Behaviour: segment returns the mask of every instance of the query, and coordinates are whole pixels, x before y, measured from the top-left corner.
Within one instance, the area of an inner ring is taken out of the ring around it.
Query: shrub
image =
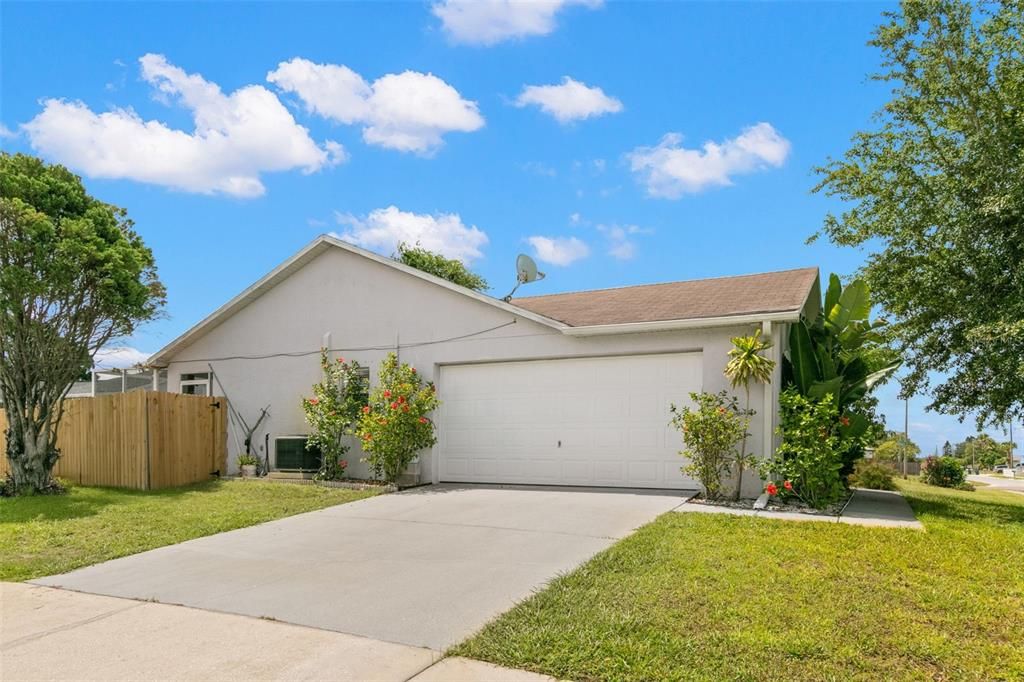
[[[240,454],[237,458],[237,463],[240,467],[243,466],[252,465],[254,466],[259,464],[259,461],[257,457],[251,454]]]
[[[399,363],[395,353],[390,353],[381,365],[378,385],[371,394],[367,405],[363,407],[359,416],[356,432],[367,455],[364,460],[368,463],[377,477],[394,484],[408,466],[418,451],[432,446],[436,441],[434,424],[426,415],[433,411],[439,404],[433,384],[423,382],[416,369],[404,363]]]
[[[896,490],[893,480],[893,474],[890,468],[880,464],[866,460],[859,460],[856,465],[854,471],[849,480],[851,486],[876,490]]]
[[[367,379],[362,376],[358,362],[346,362],[342,357],[332,362],[324,348],[321,355],[322,380],[313,386],[313,396],[303,399],[302,404],[306,421],[311,429],[306,445],[307,449],[318,448],[321,454],[321,465],[314,478],[318,480],[337,480],[343,477],[348,462],[343,458],[350,447],[342,441],[344,437],[352,434],[354,425],[367,401]]]
[[[818,401],[803,396],[793,387],[780,393],[780,422],[779,431],[783,440],[774,457],[761,464],[763,477],[785,481],[782,489],[771,483],[766,488],[769,494],[796,498],[815,508],[823,508],[838,500],[844,492],[841,470],[843,466],[842,453],[839,449],[838,430],[842,424],[835,401],[828,394]]]
[[[920,477],[923,481],[929,484],[942,487],[953,488],[963,485],[965,481],[965,473],[962,463],[950,456],[943,456],[939,457],[929,456],[922,465]]]
[[[703,392],[689,394],[695,408],[685,407],[680,410],[673,404],[670,409],[673,415],[670,424],[682,432],[682,437],[686,448],[679,453],[688,458],[690,462],[681,468],[682,472],[698,480],[704,488],[706,498],[717,499],[722,495],[723,489],[722,477],[735,465],[740,466],[742,454],[737,453],[736,446],[744,439],[749,418],[749,411],[740,409],[736,398],[723,391],[718,394]]]

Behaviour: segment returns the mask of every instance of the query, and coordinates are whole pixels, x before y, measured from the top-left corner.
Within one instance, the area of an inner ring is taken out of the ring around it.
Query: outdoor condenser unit
[[[306,443],[307,437],[303,435],[295,436],[278,436],[274,437],[275,449],[275,468],[280,471],[318,471],[321,463],[321,454],[318,448],[306,449]]]

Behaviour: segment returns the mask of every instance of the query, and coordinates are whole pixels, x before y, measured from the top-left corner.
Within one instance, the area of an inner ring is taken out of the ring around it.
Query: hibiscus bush
[[[366,456],[364,460],[369,464],[376,477],[395,483],[419,451],[436,443],[435,426],[428,416],[439,404],[433,384],[423,382],[416,369],[407,364],[399,362],[395,354],[391,352],[382,363],[379,373],[379,382],[370,394],[368,404],[363,407],[359,415],[356,431]]]
[[[843,462],[840,440],[840,430],[850,426],[848,418],[840,416],[835,402],[828,394],[820,400],[805,397],[791,387],[780,394],[779,432],[783,440],[774,457],[761,464],[762,476],[774,480],[764,488],[769,494],[784,499],[792,496],[815,508],[823,508],[840,499],[845,490],[841,473]]]
[[[950,456],[929,456],[921,466],[920,478],[928,484],[943,487],[959,487],[965,483],[965,470],[960,461]]]
[[[324,376],[313,388],[313,395],[303,399],[302,404],[306,421],[311,430],[306,443],[307,449],[318,449],[321,454],[321,467],[314,477],[319,480],[337,480],[343,477],[348,464],[344,457],[350,447],[342,440],[353,433],[354,427],[368,398],[368,383],[357,362],[347,362],[341,357],[332,362],[325,348],[321,353],[321,366]]]
[[[717,394],[702,392],[689,394],[696,407],[677,408],[674,404],[670,407],[672,414],[671,425],[680,430],[685,447],[680,454],[689,459],[689,463],[680,469],[686,474],[698,480],[704,488],[706,498],[714,500],[722,496],[724,487],[723,478],[735,467],[740,468],[743,455],[736,449],[746,436],[751,411],[739,408],[737,399],[723,391]]]

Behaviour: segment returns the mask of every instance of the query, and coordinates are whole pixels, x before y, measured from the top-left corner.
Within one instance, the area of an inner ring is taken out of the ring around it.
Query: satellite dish
[[[501,300],[509,302],[520,285],[536,281],[544,278],[546,274],[538,271],[537,266],[533,259],[529,256],[525,254],[519,254],[516,261],[517,283],[511,292]]]
[[[537,266],[533,259],[525,254],[519,254],[516,262],[517,280],[520,284],[532,282],[544,278],[546,274],[538,271]]]

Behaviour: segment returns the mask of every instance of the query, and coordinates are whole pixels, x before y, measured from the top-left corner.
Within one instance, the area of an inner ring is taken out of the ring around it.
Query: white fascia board
[[[761,313],[715,317],[646,322],[583,326],[562,328],[562,333],[571,336],[590,336],[683,330],[744,325],[749,324],[759,324],[765,321],[776,322],[792,322],[799,319],[800,311],[782,311],[784,312]]]

